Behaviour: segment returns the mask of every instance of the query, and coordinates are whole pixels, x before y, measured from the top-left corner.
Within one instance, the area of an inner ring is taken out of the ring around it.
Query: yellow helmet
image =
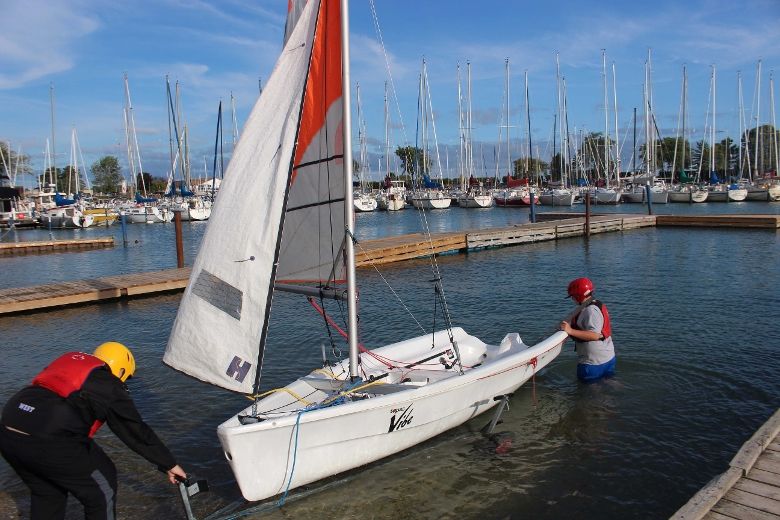
[[[134,374],[136,366],[134,358],[129,349],[123,344],[116,342],[105,342],[96,348],[93,355],[108,364],[113,374],[123,382]]]

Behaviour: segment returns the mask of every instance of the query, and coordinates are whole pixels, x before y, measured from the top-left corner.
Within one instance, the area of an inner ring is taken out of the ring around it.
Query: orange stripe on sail
[[[341,17],[339,0],[322,0],[316,27],[308,78],[303,102],[297,146],[293,165],[300,164],[304,155],[316,136],[326,124],[326,118],[329,108],[342,97]],[[329,136],[332,140],[334,150],[331,151],[338,156],[343,152],[343,143],[340,136]],[[294,183],[297,170],[297,165],[292,174],[291,183]],[[323,157],[329,156],[328,151],[324,150]]]

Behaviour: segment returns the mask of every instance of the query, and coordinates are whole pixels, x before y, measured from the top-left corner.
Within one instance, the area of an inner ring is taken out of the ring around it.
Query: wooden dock
[[[728,470],[711,481],[671,517],[674,520],[767,520],[780,518],[780,408],[742,447],[730,463]]]
[[[93,279],[55,283],[23,288],[0,289],[0,315],[5,314],[43,310],[55,307],[97,302],[121,298],[183,290],[189,278],[190,268],[184,268],[105,277]]]
[[[559,216],[558,220],[522,224],[504,228],[441,233],[431,235],[415,234],[361,241],[356,248],[356,266],[361,267],[385,264],[429,256],[470,251],[581,236],[586,234],[586,218],[576,213],[541,214]],[[189,275],[189,268],[184,268],[43,285],[24,288],[0,289],[0,315],[19,312],[30,312],[63,306],[180,290],[185,289]],[[590,216],[590,234],[623,231],[656,225],[661,216],[600,214]],[[721,218],[728,227],[755,227],[773,222],[779,227],[780,216],[755,215],[742,217],[730,216],[704,217],[711,220]],[[675,217],[690,223],[692,217]],[[683,223],[671,225],[696,225]],[[114,239],[109,238],[111,246]]]
[[[775,230],[780,229],[780,216],[776,215],[657,215],[655,224],[659,227],[679,226],[688,227],[709,227],[743,229],[747,228],[764,229],[771,229]]]
[[[114,237],[101,237],[103,238],[61,240],[39,241],[32,241],[8,243],[0,243],[0,256],[10,256],[32,254],[51,253],[89,249],[114,247]]]
[[[645,218],[655,219],[655,225],[659,227],[699,227],[745,229],[780,229],[780,215],[762,214],[741,215],[727,214],[713,215],[646,215]],[[584,212],[539,212],[536,221],[541,222],[579,218],[584,219]],[[616,217],[637,218],[637,215],[617,214],[591,213],[591,221],[603,217]]]

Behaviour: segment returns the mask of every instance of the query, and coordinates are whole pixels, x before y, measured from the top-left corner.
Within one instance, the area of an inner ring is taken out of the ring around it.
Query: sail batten
[[[340,22],[338,9],[327,8],[333,2],[309,0],[293,10],[297,19],[288,23],[289,34],[277,65],[248,119],[227,170],[169,340],[163,361],[179,371],[227,389],[245,393],[258,391],[275,283],[279,280],[322,281],[330,279],[344,235],[343,140],[339,135],[342,124],[340,43],[326,37],[333,24]]]

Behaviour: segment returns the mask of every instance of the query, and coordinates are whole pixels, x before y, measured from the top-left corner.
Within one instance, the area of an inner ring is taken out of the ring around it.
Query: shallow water
[[[771,231],[647,228],[593,236],[588,243],[579,238],[441,257],[439,262],[452,321],[490,344],[517,330],[528,344],[550,334],[571,306],[564,298],[567,281],[581,274],[593,278],[599,296],[609,305],[619,364],[615,378],[586,386],[577,382],[571,342],[550,366],[516,393],[494,440],[478,432],[491,418],[483,416],[406,452],[333,480],[334,485],[262,517],[299,518],[327,515],[342,518],[667,518],[704,484],[723,470],[739,447],[780,405],[780,336],[776,328],[780,296],[780,234]],[[244,398],[198,382],[164,366],[160,361],[180,297],[176,294],[0,318],[6,360],[0,366],[0,404],[65,349],[88,349],[105,340],[119,340],[133,347],[140,370],[129,386],[143,415],[173,450],[186,470],[208,479],[213,491],[192,499],[199,517],[241,498],[215,435],[215,426],[244,406]],[[171,225],[129,225],[130,248],[0,259],[4,268],[3,287],[173,267],[175,263]],[[319,365],[322,344],[327,342],[321,318],[298,296],[282,294],[275,298],[263,388],[276,387]],[[119,511],[122,518],[182,518],[177,493],[152,466],[125,448],[110,432],[101,432],[98,439],[120,469]],[[361,268],[361,340],[370,347],[422,333],[375,271]],[[381,273],[426,331],[433,326],[430,261],[418,260],[384,267]],[[506,225],[527,220],[528,210],[492,209],[427,213],[432,231]],[[360,238],[419,231],[419,212],[358,214]],[[4,462],[0,462],[0,518],[28,513],[27,490]],[[205,225],[195,223],[184,225],[189,264]],[[777,213],[777,204],[747,203],[754,212]],[[80,518],[81,510],[74,503],[67,518]],[[737,204],[719,204],[718,213]]]

